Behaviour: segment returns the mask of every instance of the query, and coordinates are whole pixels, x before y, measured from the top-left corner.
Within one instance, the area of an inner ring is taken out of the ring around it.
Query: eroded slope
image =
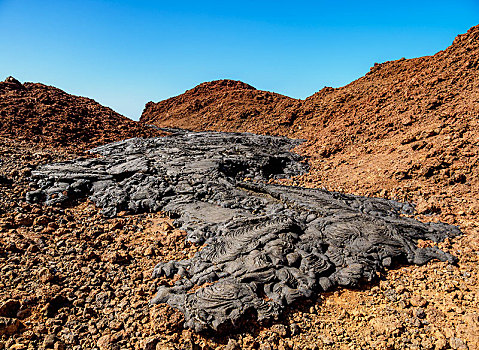
[[[150,137],[162,134],[156,130],[129,119],[104,106],[89,98],[71,95],[57,88],[37,83],[21,83],[12,77],[8,77],[4,82],[0,82],[0,137],[31,142],[80,147],[84,148],[137,136]]]

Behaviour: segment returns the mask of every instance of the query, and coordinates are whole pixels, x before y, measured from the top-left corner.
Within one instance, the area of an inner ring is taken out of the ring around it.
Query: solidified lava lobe
[[[101,207],[105,216],[113,216],[122,209],[134,213],[164,211],[174,218],[176,224],[187,232],[187,239],[196,243],[208,243],[190,260],[162,262],[154,268],[154,276],[182,276],[172,287],[161,286],[152,303],[167,303],[181,311],[185,317],[185,326],[197,331],[220,330],[236,325],[243,316],[254,311],[259,321],[277,317],[287,305],[337,286],[355,286],[362,280],[373,280],[378,272],[396,262],[423,264],[432,259],[454,262],[454,257],[436,248],[418,248],[418,239],[438,241],[460,234],[456,227],[440,223],[423,223],[400,214],[410,214],[414,211],[410,205],[380,198],[370,198],[312,189],[267,184],[268,179],[289,177],[303,173],[309,169],[300,156],[289,151],[302,141],[243,133],[197,132],[177,131],[166,137],[147,139],[132,139],[106,145],[92,150],[103,157],[45,165],[32,172],[34,190],[27,194],[28,201],[58,204],[73,202],[88,197]]]

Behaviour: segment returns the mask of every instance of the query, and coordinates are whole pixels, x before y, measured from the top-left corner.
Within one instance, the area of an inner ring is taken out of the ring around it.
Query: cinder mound
[[[151,102],[147,103],[140,120],[148,124],[152,124],[164,127],[177,127],[196,130],[247,131],[253,131],[257,133],[261,131],[267,131],[267,133],[281,133],[285,126],[290,126],[295,119],[300,102],[295,99],[275,93],[258,90],[251,86],[240,81],[226,80],[219,80],[201,84],[181,95],[156,103]]]
[[[286,136],[301,135],[311,139],[325,139],[344,146],[351,143],[361,143],[371,137],[377,139],[416,123],[427,121],[449,121],[476,115],[477,111],[479,55],[479,25],[472,28],[465,34],[457,36],[452,45],[432,56],[376,63],[366,75],[341,88],[326,87],[304,100],[295,99],[271,92],[262,91],[240,81],[222,80],[203,83],[180,95],[157,103],[151,102],[146,104],[141,120],[162,127],[179,127],[197,130],[246,131],[258,133],[281,134]]]
[[[4,82],[0,82],[0,136],[17,140],[24,140],[51,144],[85,146],[89,147],[136,136],[148,137],[161,135],[158,131],[131,120],[98,103],[91,99],[68,94],[57,88],[36,83],[21,83],[12,77],[8,77]]]
[[[416,243],[419,239],[437,242],[461,233],[456,227],[438,223],[425,224],[399,214],[411,214],[412,206],[394,201],[341,194],[323,190],[267,184],[269,179],[300,174],[308,169],[299,156],[289,152],[300,141],[248,134],[210,133],[187,133],[179,132],[170,136],[152,139],[133,139],[104,146],[93,150],[104,157],[42,166],[33,173],[34,185],[39,189],[28,194],[28,200],[62,204],[89,196],[110,217],[120,210],[135,212],[163,210],[176,219],[176,224],[186,231],[190,241],[207,244],[191,260],[163,262],[156,266],[153,276],[182,277],[171,287],[161,286],[152,303],[166,303],[180,310],[185,316],[185,326],[198,331],[212,329],[220,331],[239,322],[245,314],[255,313],[259,321],[277,317],[286,306],[337,286],[356,286],[362,280],[374,280],[378,272],[398,261],[421,265],[433,258],[454,262],[454,257],[436,248],[419,248]]]

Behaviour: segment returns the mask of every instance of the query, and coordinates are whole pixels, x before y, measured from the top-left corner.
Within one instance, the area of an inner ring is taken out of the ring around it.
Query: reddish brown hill
[[[479,166],[479,25],[456,38],[450,47],[432,56],[392,61],[374,65],[367,75],[339,89],[325,88],[304,100],[297,100],[273,93],[257,90],[241,82],[219,81],[202,84],[184,94],[155,104],[151,102],[146,105],[141,120],[160,126],[174,126],[199,130],[248,131],[259,133],[276,134],[308,139],[307,143],[300,148],[301,152],[311,157],[312,172],[299,180],[304,184],[373,195],[415,200],[421,213],[440,212],[442,206],[449,213],[460,201],[465,201],[466,211],[478,213],[479,184],[478,180]]]
[[[334,129],[341,126],[338,135],[348,137],[360,129],[378,130],[370,125],[379,121],[379,127],[390,123],[400,116],[401,120],[413,122],[431,114],[446,114],[453,115],[464,112],[470,114],[473,101],[477,100],[478,94],[470,89],[477,84],[479,61],[477,54],[479,30],[479,25],[470,29],[467,34],[459,35],[449,48],[432,56],[410,59],[403,59],[374,65],[368,74],[346,86],[337,89],[325,88],[304,100],[299,100],[271,92],[261,91],[239,81],[223,80],[203,83],[181,95],[156,103],[148,102],[140,119],[145,122],[163,126],[172,126],[196,129],[226,129],[295,135],[315,136],[319,130],[326,135],[324,127],[335,124]]]
[[[245,130],[252,126],[257,133],[259,125],[254,125],[261,121],[268,122],[268,130],[260,130],[270,132],[279,131],[278,127],[284,125],[290,126],[294,119],[296,111],[301,104],[299,100],[275,93],[258,90],[251,86],[240,81],[226,80],[215,81],[203,83],[181,95],[157,103],[149,102],[146,106],[141,118],[142,122],[163,126],[202,130],[208,129],[237,130]]]
[[[135,136],[152,136],[157,134],[158,132],[139,123],[131,120],[98,103],[91,99],[68,94],[61,90],[54,87],[36,83],[28,83],[22,84],[10,76],[4,82],[0,82],[0,136],[4,138],[67,145],[84,145],[88,147]]]

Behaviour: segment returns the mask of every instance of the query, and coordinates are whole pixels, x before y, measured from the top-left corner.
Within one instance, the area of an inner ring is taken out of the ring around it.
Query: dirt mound
[[[8,77],[4,82],[0,82],[0,133],[1,137],[40,142],[44,142],[65,145],[82,145],[91,146],[136,136],[157,136],[158,131],[131,120],[115,112],[111,109],[103,106],[91,99],[68,94],[57,88],[37,83],[21,83],[13,77]]]
[[[346,138],[360,130],[368,130],[381,136],[386,131],[402,129],[424,119],[425,115],[432,115],[439,119],[457,118],[459,114],[470,115],[477,110],[478,92],[473,89],[478,83],[479,60],[477,54],[479,47],[479,26],[471,28],[466,34],[458,35],[450,47],[432,56],[386,62],[381,64],[376,63],[366,75],[346,86],[337,89],[326,87],[304,100],[293,99],[276,93],[258,90],[240,81],[222,80],[203,83],[181,95],[156,103],[151,102],[147,103],[140,120],[162,126],[201,129],[217,128],[248,131],[294,135],[306,135],[314,138],[319,130],[321,139],[327,134],[342,135]],[[353,142],[359,138],[354,137],[349,142]]]
[[[312,172],[298,180],[304,184],[354,192],[365,195],[378,195],[397,199],[416,200],[420,212],[428,214],[454,210],[458,202],[452,199],[460,195],[467,202],[465,211],[476,212],[479,208],[477,201],[479,184],[477,177],[479,161],[478,149],[479,135],[478,113],[479,107],[479,25],[456,38],[450,47],[432,56],[392,61],[374,65],[365,76],[341,88],[325,88],[304,100],[297,100],[273,93],[257,90],[241,82],[221,81],[202,84],[184,94],[155,104],[151,102],[146,105],[141,120],[160,126],[174,126],[198,130],[245,131],[268,134],[276,134],[309,140],[300,147],[300,152],[311,157]],[[437,201],[437,195],[446,201]]]
[[[296,116],[295,112],[301,104],[298,100],[275,93],[258,90],[251,86],[240,81],[226,80],[219,80],[201,84],[179,96],[168,99],[158,103],[148,102],[140,120],[146,123],[171,127],[179,127],[189,129],[205,130],[220,129],[224,131],[237,130],[246,131],[250,128],[255,131],[280,133],[280,127],[284,125],[290,126]],[[268,128],[258,130],[260,120],[268,124]]]

